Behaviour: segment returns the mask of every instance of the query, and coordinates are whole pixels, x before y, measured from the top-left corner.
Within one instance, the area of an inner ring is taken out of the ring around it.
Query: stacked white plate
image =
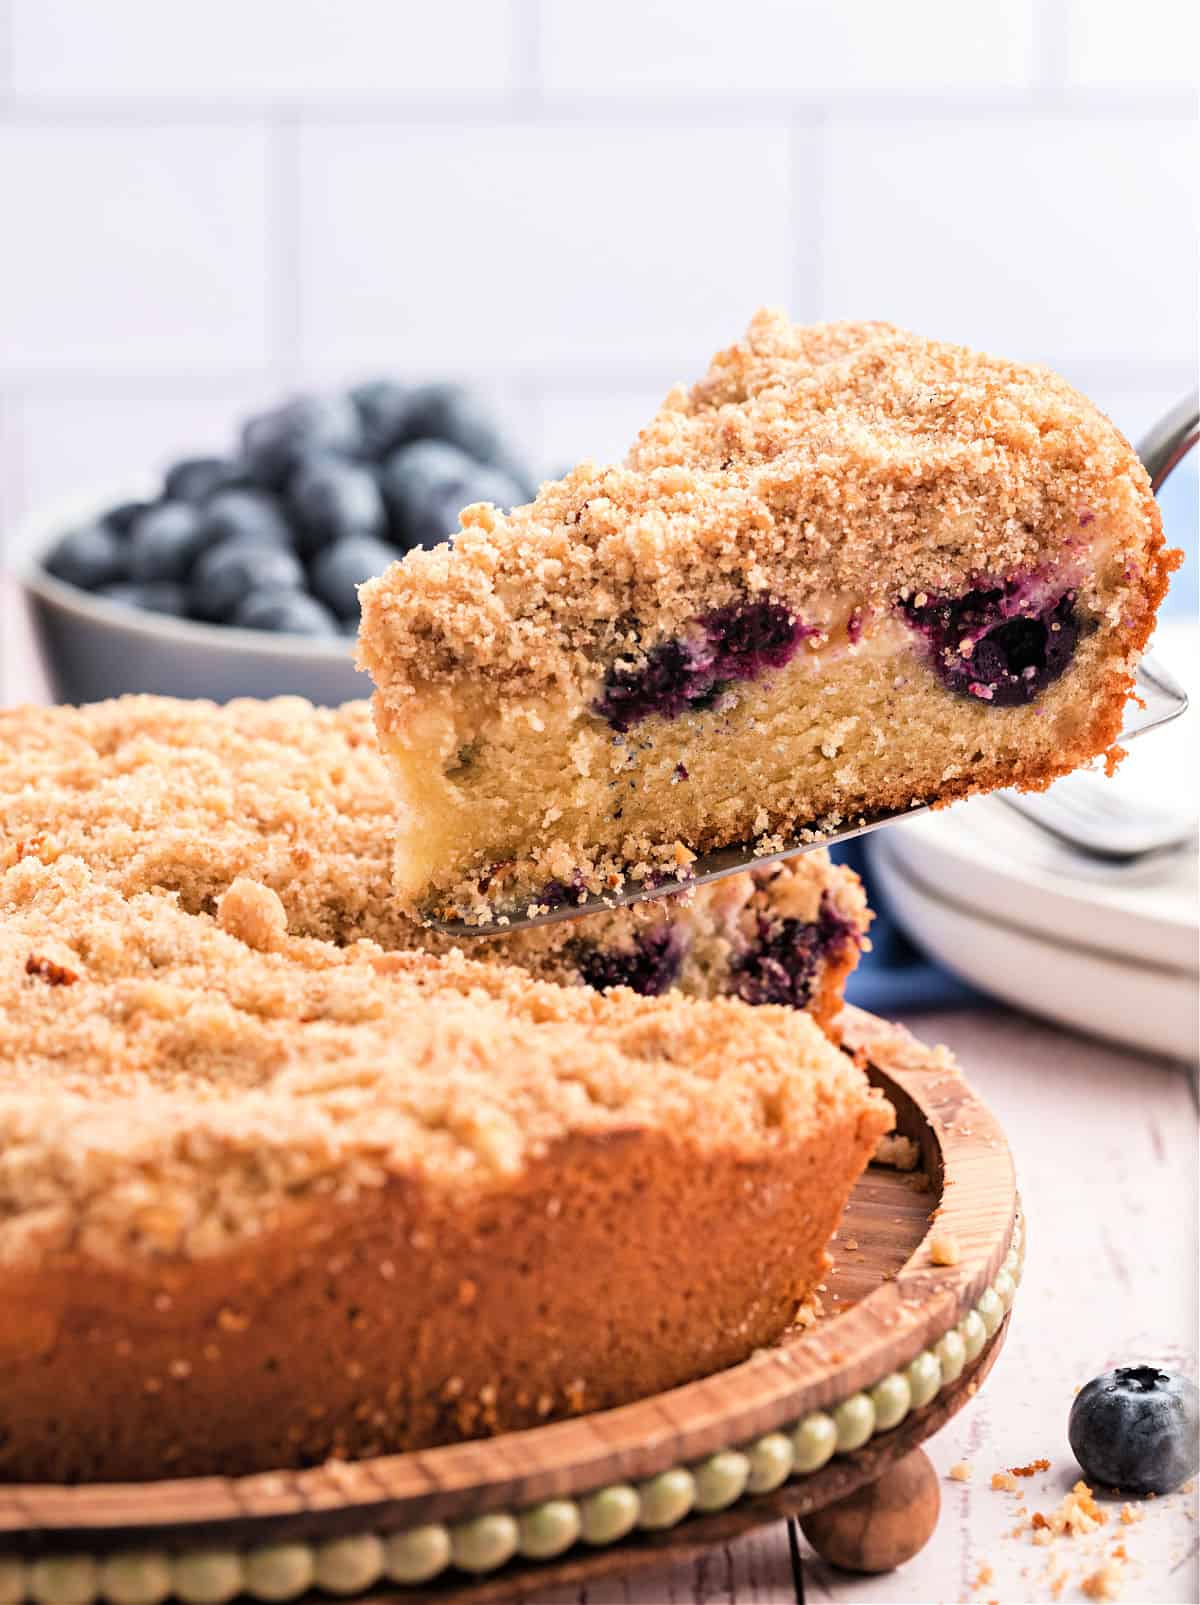
[[[920,947],[956,974],[1010,1004],[1089,1033],[1190,1062],[1197,1058],[1200,1009],[1200,908],[1197,896],[1198,863],[1195,847],[1118,868],[1082,857],[996,797],[986,797],[897,825],[870,838],[871,861],[896,919]],[[1108,782],[1127,802],[1196,812],[1200,779],[1200,627],[1168,623],[1161,627],[1153,648],[1189,691],[1193,704],[1185,716],[1135,742],[1116,777]]]

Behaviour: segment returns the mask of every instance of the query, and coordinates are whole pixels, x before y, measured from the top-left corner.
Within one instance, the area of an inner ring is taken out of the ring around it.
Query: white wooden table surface
[[[528,1596],[537,1605],[698,1605],[782,1605],[829,1600],[844,1605],[945,1605],[958,1601],[1032,1602],[1085,1600],[1081,1585],[1118,1542],[1128,1551],[1120,1598],[1135,1605],[1195,1605],[1200,1599],[1196,1489],[1138,1505],[1139,1522],[1123,1527],[1116,1502],[1101,1533],[1036,1548],[1028,1531],[1015,1538],[1017,1496],[990,1489],[992,1472],[1046,1457],[1051,1470],[1021,1483],[1029,1511],[1052,1509],[1079,1475],[1066,1440],[1066,1419],[1075,1388],[1109,1366],[1150,1361],[1197,1374],[1197,1100],[1193,1071],[1077,1037],[1006,1009],[914,1016],[905,1022],[926,1041],[947,1043],[1002,1122],[1014,1154],[1028,1225],[1027,1266],[1004,1350],[978,1398],[926,1446],[943,1480],[941,1525],[925,1551],[897,1572],[877,1578],[848,1577],[819,1562],[790,1523],[779,1523],[686,1565],[574,1590]],[[0,611],[0,702],[45,699],[29,640],[9,594]],[[974,1470],[969,1483],[948,1479],[949,1468],[965,1460]]]

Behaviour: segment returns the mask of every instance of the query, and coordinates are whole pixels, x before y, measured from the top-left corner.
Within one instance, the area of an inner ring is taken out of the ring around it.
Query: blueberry
[[[143,583],[121,582],[102,587],[98,594],[111,601],[136,609],[178,617],[186,615],[186,592],[183,586],[171,580],[154,579]]]
[[[252,476],[258,482],[271,487],[281,487],[304,457],[317,453],[330,452],[352,455],[361,449],[364,443],[358,411],[349,396],[307,396],[295,398],[272,410],[248,419],[242,430],[242,452]]]
[[[292,530],[277,499],[262,490],[248,488],[219,491],[203,508],[201,518],[204,544],[212,546],[230,540],[290,551],[295,543]]]
[[[190,611],[198,618],[213,621],[228,621],[242,600],[253,590],[284,591],[302,591],[304,584],[304,571],[299,561],[292,553],[268,546],[232,539],[206,552],[194,566],[189,589]]]
[[[1047,596],[1045,585],[1030,576],[1017,576],[989,589],[977,589],[958,597],[920,597],[902,602],[901,609],[914,629],[929,641],[931,667],[949,690],[996,707],[1028,704],[1067,670],[1084,627],[1075,609],[1075,591],[1066,589],[1058,597]]]
[[[670,639],[650,649],[640,663],[616,663],[609,671],[594,710],[622,733],[652,714],[669,719],[688,711],[702,711],[713,706],[730,682],[756,678],[766,671],[786,665],[813,631],[785,604],[761,598],[720,608],[698,618],[686,637]]]
[[[1076,1395],[1069,1414],[1068,1429],[1069,1444],[1090,1483],[1134,1494],[1165,1494],[1196,1473],[1198,1467],[1197,1436],[1200,1431],[1200,1395],[1195,1384],[1184,1377],[1147,1365],[1117,1368],[1091,1380]]]
[[[624,986],[643,996],[658,996],[666,992],[677,978],[682,964],[683,950],[678,933],[674,928],[668,926],[645,931],[636,936],[629,949],[607,949],[589,944],[581,944],[575,955],[581,979],[599,991],[614,986]]]
[[[455,445],[435,440],[421,440],[400,448],[389,457],[382,472],[382,485],[391,520],[392,539],[405,549],[434,546],[447,538],[457,528],[460,509],[476,501],[492,501],[505,510],[519,503],[523,489],[500,470],[480,465]]]
[[[824,958],[837,963],[845,954],[848,946],[859,946],[859,935],[823,895],[815,921],[759,915],[754,940],[731,960],[732,991],[745,1002],[753,1005],[776,1004],[802,1008],[809,1002],[820,961]]]
[[[311,573],[313,591],[343,620],[357,619],[359,612],[357,589],[359,585],[383,572],[397,556],[394,549],[380,541],[366,536],[351,536],[326,547],[315,559]]]
[[[85,590],[93,590],[124,577],[126,569],[125,555],[120,537],[107,524],[91,524],[69,532],[60,539],[45,559],[45,566],[56,578]]]
[[[205,533],[197,509],[185,502],[165,501],[141,514],[132,525],[129,538],[128,557],[129,574],[134,581],[181,580],[187,575],[195,558],[205,543]]]
[[[387,533],[387,515],[378,481],[370,468],[332,455],[310,459],[299,468],[289,484],[288,499],[294,520],[298,547],[306,556],[333,541],[355,535],[379,538]]]
[[[275,591],[256,589],[248,594],[237,607],[230,622],[238,627],[314,637],[332,636],[338,633],[338,622],[324,605],[312,597],[297,591]]]
[[[409,400],[408,439],[431,438],[454,444],[476,461],[502,469],[517,481],[520,501],[530,494],[528,471],[515,458],[491,416],[476,396],[462,386],[441,383],[419,387],[411,392]]]
[[[155,504],[142,500],[131,500],[116,505],[105,513],[100,522],[119,535],[126,535],[137,518]]]
[[[412,438],[411,425],[414,391],[409,387],[387,378],[380,378],[359,384],[351,389],[350,396],[358,411],[363,431],[365,451],[373,458],[382,459],[396,446]]]
[[[166,498],[197,504],[205,502],[218,491],[245,483],[245,468],[239,461],[218,457],[185,458],[172,465],[165,474],[164,487]]]

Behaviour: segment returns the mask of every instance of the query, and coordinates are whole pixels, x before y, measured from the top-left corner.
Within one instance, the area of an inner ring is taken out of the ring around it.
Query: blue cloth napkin
[[[889,912],[886,897],[872,870],[870,837],[832,849],[833,859],[850,865],[862,878],[876,918],[871,928],[872,951],[864,955],[845,988],[848,1001],[873,1012],[895,1015],[907,1012],[980,1005],[988,998],[925,956],[908,938]],[[1196,616],[1198,585],[1198,514],[1200,510],[1200,476],[1196,451],[1174,471],[1159,495],[1168,540],[1186,551],[1185,563],[1175,575],[1161,612],[1165,616]]]

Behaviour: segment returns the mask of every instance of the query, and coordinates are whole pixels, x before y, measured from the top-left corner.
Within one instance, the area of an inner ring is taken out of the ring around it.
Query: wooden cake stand
[[[910,1169],[871,1166],[854,1193],[836,1240],[819,1317],[734,1368],[625,1407],[482,1441],[298,1472],[104,1486],[0,1488],[0,1603],[150,1605],[168,1599],[211,1605],[240,1596],[268,1600],[365,1593],[451,1601],[494,1601],[682,1558],[784,1515],[799,1515],[813,1546],[834,1563],[866,1571],[890,1569],[920,1549],[937,1523],[937,1482],[918,1445],[967,1402],[984,1380],[1003,1341],[1022,1262],[1023,1236],[1011,1160],[1001,1129],[946,1054],[861,1011],[846,1009],[846,1041],[894,1103]]]

